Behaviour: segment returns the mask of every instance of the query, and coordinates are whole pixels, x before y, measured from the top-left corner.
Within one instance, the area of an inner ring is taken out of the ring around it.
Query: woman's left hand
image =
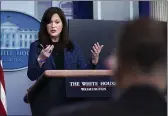
[[[100,45],[98,42],[94,44],[92,48],[94,49],[91,50],[92,54],[92,63],[96,65],[97,64],[99,59],[99,55],[104,45]]]

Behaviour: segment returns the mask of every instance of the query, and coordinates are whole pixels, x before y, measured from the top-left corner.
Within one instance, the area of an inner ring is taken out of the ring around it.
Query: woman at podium
[[[63,70],[88,69],[95,69],[99,59],[99,55],[104,45],[100,45],[98,42],[94,44],[92,50],[91,48],[92,58],[90,64],[87,64],[85,61],[82,53],[79,46],[73,41],[69,40],[68,29],[65,16],[63,12],[60,8],[56,7],[49,7],[51,8],[47,9],[43,15],[40,25],[40,29],[39,31],[38,38],[35,42],[31,43],[29,52],[28,63],[28,69],[27,73],[28,77],[31,81],[38,80],[38,79],[42,74],[45,70]],[[65,85],[65,79],[63,78],[58,78],[60,79],[55,79],[56,83],[55,84],[55,88],[57,91],[57,98],[54,99],[58,99],[57,105],[61,105],[65,103],[65,94],[66,90]]]

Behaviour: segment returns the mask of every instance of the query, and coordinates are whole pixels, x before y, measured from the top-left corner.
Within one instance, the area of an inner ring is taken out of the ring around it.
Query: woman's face
[[[49,22],[47,25],[47,31],[51,38],[55,38],[59,37],[59,36],[62,31],[63,25],[61,19],[57,13],[53,14],[53,16],[51,18],[50,24]]]

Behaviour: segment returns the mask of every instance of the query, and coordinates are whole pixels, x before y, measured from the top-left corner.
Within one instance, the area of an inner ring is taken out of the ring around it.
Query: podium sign
[[[112,95],[112,93],[116,84],[111,78],[107,77],[98,77],[100,78],[95,77],[87,78],[82,77],[80,78],[66,78],[66,96],[69,97],[111,97]]]

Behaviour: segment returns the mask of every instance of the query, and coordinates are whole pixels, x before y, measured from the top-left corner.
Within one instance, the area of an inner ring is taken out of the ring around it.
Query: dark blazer
[[[51,112],[50,111],[48,116],[167,116],[167,104],[165,99],[163,95],[156,90],[155,88],[148,86],[136,86],[129,88],[127,91],[122,94],[120,98],[116,101],[100,102],[90,103],[91,102],[86,103],[82,103],[54,109]]]
[[[29,79],[33,81],[33,80],[37,80],[40,76],[45,70],[52,70],[57,69],[54,60],[53,56],[51,54],[50,56],[46,61],[44,65],[40,68],[38,62],[37,63],[37,58],[39,55],[41,50],[39,41],[38,40],[34,42],[30,45],[30,47],[28,61],[28,69],[27,74]],[[88,64],[86,63],[83,55],[81,51],[79,46],[74,42],[73,41],[74,46],[74,50],[72,51],[68,51],[65,47],[64,52],[64,66],[66,70],[83,69],[92,69],[92,64],[90,61]]]

